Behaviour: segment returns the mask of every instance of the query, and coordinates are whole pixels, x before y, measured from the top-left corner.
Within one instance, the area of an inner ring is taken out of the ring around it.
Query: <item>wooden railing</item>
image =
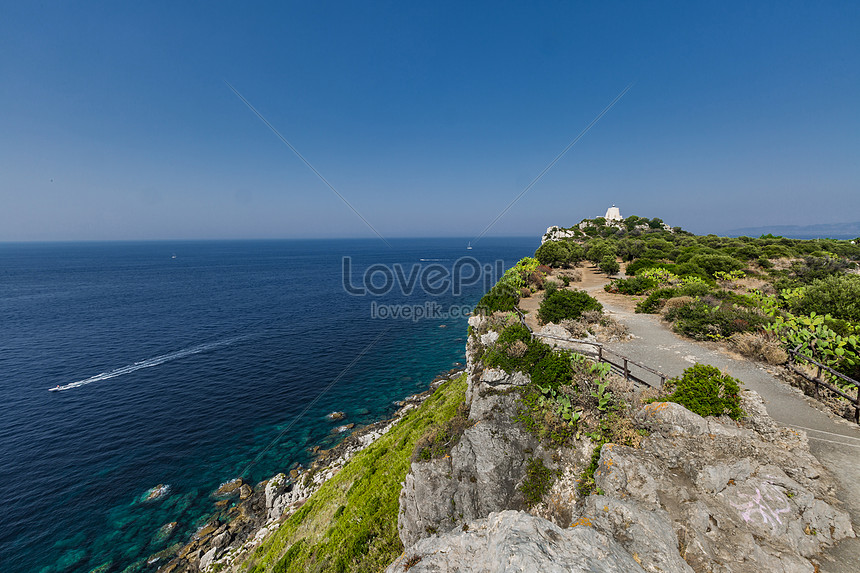
[[[800,352],[801,345],[787,351],[790,358],[787,367],[793,372],[810,382],[814,383],[814,393],[816,398],[820,398],[819,391],[820,385],[824,387],[849,401],[855,410],[854,421],[860,424],[860,382],[849,377],[816,360],[805,355]],[[824,372],[847,383],[848,387],[853,386],[857,389],[857,396],[851,396],[840,388],[829,383],[823,375]],[[814,377],[796,366],[799,359],[817,367],[817,373]]]
[[[662,388],[668,376],[661,372],[608,349],[601,343],[580,339],[536,333],[529,327],[525,320],[525,316],[520,309],[516,308],[515,311],[518,315],[523,326],[527,328],[533,337],[546,338],[574,344],[592,346],[596,349],[592,355],[598,362],[609,364],[612,371],[626,380],[631,381],[654,388]],[[661,380],[659,386],[632,372],[631,366],[652,374]]]

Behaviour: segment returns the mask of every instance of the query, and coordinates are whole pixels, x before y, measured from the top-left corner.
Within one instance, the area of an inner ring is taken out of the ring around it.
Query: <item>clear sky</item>
[[[475,236],[631,82],[634,87],[493,227],[491,235],[539,235],[551,224],[569,225],[601,214],[614,202],[626,214],[649,216],[701,233],[768,224],[809,224],[860,220],[860,6],[858,2],[772,2],[400,2],[273,2],[269,4],[198,2],[4,2],[0,8],[0,241],[45,240],[373,237],[373,232],[230,91],[228,81],[384,236]]]

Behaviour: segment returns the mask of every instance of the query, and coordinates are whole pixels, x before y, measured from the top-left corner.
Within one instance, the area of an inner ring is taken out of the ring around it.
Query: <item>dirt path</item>
[[[735,355],[718,344],[697,342],[677,336],[655,315],[635,314],[633,297],[605,293],[603,286],[608,280],[587,267],[583,272],[583,288],[603,304],[606,310],[617,320],[627,325],[634,339],[609,345],[610,349],[672,376],[680,375],[684,369],[698,362],[713,365],[741,380],[746,387],[759,393],[765,401],[769,415],[782,425],[806,431],[809,438],[810,450],[834,475],[839,486],[837,495],[851,515],[855,531],[860,534],[860,435],[860,427],[824,411],[822,406],[796,389],[779,380],[771,367]],[[846,539],[826,553],[833,561],[824,565],[823,570],[830,573],[856,573],[860,559],[860,539]]]

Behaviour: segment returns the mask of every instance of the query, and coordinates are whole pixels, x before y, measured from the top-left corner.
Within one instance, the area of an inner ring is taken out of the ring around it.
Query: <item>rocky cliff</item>
[[[387,572],[501,571],[798,572],[817,572],[820,549],[854,534],[847,513],[838,507],[831,477],[809,451],[804,433],[779,427],[768,416],[762,400],[754,392],[742,392],[744,418],[737,422],[727,417],[706,419],[672,402],[641,403],[636,392],[627,392],[628,413],[640,438],[623,445],[606,443],[600,450],[590,435],[578,435],[560,447],[526,430],[521,421],[521,390],[531,382],[527,374],[485,368],[481,358],[499,339],[482,316],[471,318],[468,348],[468,424],[447,456],[414,462],[401,490],[398,532],[407,551],[387,568]],[[545,467],[546,483],[537,502],[527,499],[535,480],[534,467]],[[582,486],[584,479],[593,479],[591,494]],[[620,396],[630,389],[620,384],[615,390]]]

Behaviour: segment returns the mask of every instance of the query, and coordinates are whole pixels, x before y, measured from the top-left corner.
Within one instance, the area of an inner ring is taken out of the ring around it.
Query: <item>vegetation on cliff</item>
[[[409,470],[411,457],[418,441],[424,434],[448,426],[448,421],[455,417],[464,401],[466,379],[465,374],[445,383],[416,409],[408,414],[387,433],[348,462],[341,471],[328,481],[295,513],[286,519],[278,529],[260,545],[242,569],[256,573],[272,571],[280,573],[295,572],[374,572],[382,570],[404,550],[397,533],[398,499],[402,482]]]

